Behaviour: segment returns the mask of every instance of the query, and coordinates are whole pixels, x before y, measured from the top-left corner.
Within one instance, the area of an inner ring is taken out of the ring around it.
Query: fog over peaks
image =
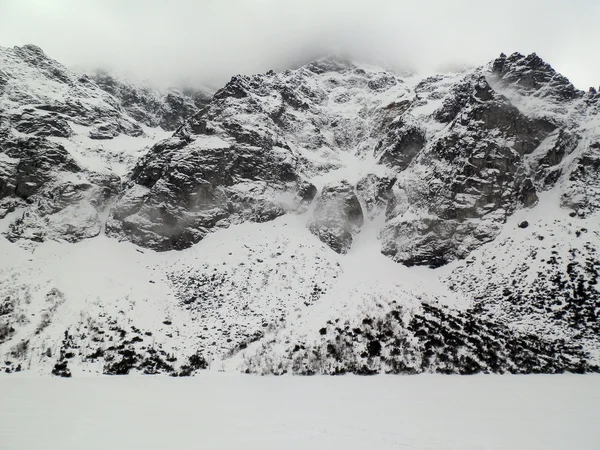
[[[581,89],[600,85],[600,59],[598,55],[600,4],[597,0],[507,0],[500,2],[477,0],[248,0],[126,0],[0,0],[0,46],[31,44],[41,46],[47,54],[69,66],[86,70],[105,68],[160,82],[187,82],[208,84],[217,87],[237,73],[247,74],[288,68],[330,53],[350,55],[354,58],[397,68],[426,72],[454,66],[484,64],[502,52],[536,52]]]

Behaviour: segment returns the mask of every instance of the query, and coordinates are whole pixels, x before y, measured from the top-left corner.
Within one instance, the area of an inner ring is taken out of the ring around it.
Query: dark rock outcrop
[[[341,101],[337,95],[341,84],[364,97],[371,96],[373,91],[396,88],[400,84],[391,73],[368,73],[347,62],[324,58],[297,70],[277,74],[273,72],[252,76],[235,76],[213,96],[209,104],[179,128],[171,140],[156,145],[134,170],[125,192],[118,203],[107,228],[110,233],[156,249],[181,248],[192,245],[212,230],[243,220],[266,221],[290,211],[303,210],[315,195],[316,189],[305,181],[309,177],[341,166],[335,155],[338,149],[354,153],[357,143],[375,133],[367,116],[359,116],[356,122],[342,113],[332,115],[328,101]],[[328,147],[336,149],[331,158],[313,157]],[[341,82],[333,78],[334,74],[345,77]]]
[[[503,96],[494,91],[484,77],[475,75],[465,78],[449,95],[434,115],[435,120],[450,121],[446,132],[432,142],[414,159],[412,170],[399,178],[395,194],[388,205],[388,222],[383,234],[383,252],[408,265],[423,264],[436,267],[457,258],[463,258],[473,249],[496,236],[505,220],[516,208],[533,206],[537,201],[537,193],[533,180],[537,176],[525,159],[556,129],[556,125],[544,119],[531,119],[524,115]],[[556,150],[557,158],[567,153]]]
[[[124,236],[136,243],[159,250],[183,249],[199,241],[212,229],[226,226],[235,222],[249,220],[261,222],[274,219],[289,210],[294,210],[311,195],[311,189],[296,174],[287,156],[278,151],[233,144],[218,137],[203,135],[192,137],[183,130],[177,135],[154,146],[148,154],[138,163],[131,176],[127,189],[115,207],[107,227],[108,234]]]
[[[330,247],[338,253],[347,253],[352,244],[353,238],[360,230],[364,221],[362,209],[352,186],[346,180],[338,183],[330,184],[324,187],[318,198],[312,219],[308,224],[309,230]]]
[[[14,138],[1,144],[2,152],[6,157],[0,161],[0,171],[6,175],[0,180],[0,193],[4,196],[16,196],[25,200],[37,193],[40,188],[51,179],[54,173],[62,171],[73,172],[78,172],[80,169],[71,156],[62,145],[50,142],[42,138]]]
[[[418,126],[413,123],[406,123],[401,117],[394,122],[389,126],[386,136],[376,145],[375,152],[379,157],[379,162],[400,171],[406,169],[412,161],[424,148],[426,144],[425,132]]]
[[[552,98],[561,101],[567,101],[582,97],[583,93],[575,88],[566,77],[558,73],[547,63],[535,53],[526,56],[519,53],[514,53],[510,56],[502,55],[493,62],[492,67],[492,72],[493,76],[497,77],[500,83],[504,85],[509,85],[525,95],[533,95],[544,98]]]
[[[62,115],[56,113],[50,112],[46,114],[36,114],[36,111],[32,109],[25,109],[22,113],[12,116],[11,119],[12,124],[17,131],[23,133],[41,137],[52,136],[69,138],[73,133],[71,127]]]
[[[579,216],[585,216],[598,211],[600,208],[600,178],[598,175],[600,172],[600,140],[591,144],[583,151],[579,155],[575,160],[568,173],[567,184],[565,189],[561,197],[561,205],[573,209]]]
[[[175,130],[198,111],[208,104],[211,95],[205,90],[187,88],[182,90],[171,88],[165,94],[147,85],[135,84],[120,80],[103,71],[98,71],[92,77],[93,81],[102,89],[118,99],[122,107],[131,117],[149,127],[155,127],[159,126],[165,130]]]
[[[392,176],[384,176],[373,174],[368,174],[359,180],[356,186],[356,191],[359,198],[365,206],[367,215],[372,218],[379,213],[385,210],[392,193],[392,188],[396,181],[396,177]]]
[[[10,241],[39,242],[49,239],[73,242],[98,235],[102,227],[101,213],[110,199],[118,193],[120,183],[119,176],[101,170],[102,174],[86,165],[86,160],[96,149],[79,149],[80,143],[75,143],[78,134],[89,131],[89,136],[96,139],[107,139],[123,134],[139,138],[143,133],[141,126],[124,112],[116,99],[100,89],[89,77],[76,75],[46,55],[36,46],[25,46],[10,49],[0,48],[1,75],[3,88],[0,94],[0,219],[18,208],[23,212],[9,220],[3,233]],[[110,154],[100,154],[93,166],[103,159],[110,159]]]

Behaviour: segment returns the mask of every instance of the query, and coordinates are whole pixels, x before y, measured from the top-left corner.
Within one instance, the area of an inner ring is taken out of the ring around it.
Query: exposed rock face
[[[149,127],[160,127],[166,130],[174,130],[182,124],[184,120],[192,116],[207,104],[210,99],[210,95],[207,91],[195,89],[188,89],[181,91],[177,89],[170,89],[167,93],[163,93],[154,88],[118,79],[103,71],[98,71],[92,78],[98,86],[118,99],[122,107],[131,117]]]
[[[98,214],[106,205],[111,196],[117,195],[119,185],[119,178],[115,176],[98,174],[82,169],[62,145],[42,138],[31,137],[25,138],[11,135],[0,144],[0,219],[17,208],[25,208],[23,214],[9,225],[5,235],[11,241],[22,239],[41,242],[47,239],[64,240],[72,242],[98,235],[101,227],[101,222]]]
[[[107,123],[127,135],[138,136],[143,132],[136,121],[123,114],[119,104],[114,98],[103,91],[89,78],[76,75],[54,60],[45,55],[39,47],[27,45],[23,47],[3,48],[0,52],[0,63],[3,69],[3,86],[0,106],[6,111],[6,115],[16,129],[25,133],[32,133],[38,136],[51,136],[68,137],[73,133],[66,121],[86,126]]]
[[[30,134],[41,137],[52,136],[68,138],[74,133],[65,118],[59,114],[54,112],[42,113],[37,112],[33,109],[29,108],[24,110],[21,114],[14,115],[11,119],[15,124],[15,129],[21,133]]]
[[[3,120],[6,137],[14,134],[11,129],[40,139],[71,138],[74,126],[86,125],[89,138],[102,142],[121,135],[142,136],[142,125],[176,129],[174,136],[158,144],[137,162],[109,219],[108,233],[156,249],[186,248],[202,239],[209,231],[247,220],[266,222],[289,211],[301,210],[316,195],[307,179],[345,166],[348,153],[360,158],[373,155],[378,163],[388,168],[387,174],[365,174],[355,187],[369,217],[386,208],[386,225],[382,232],[382,252],[400,263],[435,267],[468,255],[474,249],[494,238],[515,209],[536,205],[539,192],[552,188],[567,171],[569,176],[562,202],[584,214],[595,208],[596,194],[585,194],[593,182],[595,144],[581,138],[585,133],[579,129],[583,113],[597,114],[597,93],[582,94],[536,55],[501,56],[487,67],[456,75],[440,75],[420,81],[412,90],[397,74],[335,58],[321,59],[294,71],[251,76],[236,76],[209,100],[201,91],[171,91],[165,94],[99,73],[92,77],[74,75],[34,46],[3,50],[2,101],[7,107]],[[27,170],[31,153],[22,157],[13,150],[4,152],[2,191],[12,199],[3,210],[14,209],[18,198],[27,199],[52,177],[38,173],[60,173],[64,165],[44,162]],[[54,142],[38,141],[28,144],[48,149],[45,154],[69,153]],[[532,110],[522,99],[533,97],[550,107]],[[28,84],[27,76],[48,84],[41,92]],[[91,190],[115,192],[114,182],[102,183]],[[72,158],[68,172],[88,173]],[[93,184],[87,174],[83,186]],[[576,152],[573,163],[564,163]],[[586,153],[577,149],[588,144]],[[23,174],[34,171],[29,180]],[[339,251],[347,245],[334,245]]]
[[[577,148],[582,137],[576,132],[570,131],[561,128],[553,132],[548,137],[534,152],[527,156],[526,162],[531,168],[534,174],[533,180],[537,190],[545,190],[554,186],[563,172],[562,162],[565,157],[573,153]]]
[[[515,209],[535,205],[539,192],[552,188],[566,171],[586,172],[567,159],[583,145],[581,135],[595,128],[586,125],[586,121],[598,113],[589,98],[572,86],[570,82],[535,55],[526,56],[514,54],[509,57],[501,56],[482,72],[475,72],[448,86],[443,77],[433,77],[422,82],[416,88],[422,101],[433,102],[441,98],[441,105],[432,113],[432,119],[444,125],[442,131],[430,132],[421,152],[414,156],[414,140],[399,146],[406,150],[398,160],[402,168],[406,157],[413,163],[398,176],[394,197],[388,205],[388,224],[383,233],[383,252],[406,264],[425,264],[436,267],[456,258],[462,258],[483,243],[496,237],[504,221]],[[567,198],[581,198],[584,183],[577,183],[578,176],[573,174],[565,185],[564,205],[568,204]],[[409,109],[397,123],[402,123],[400,138],[401,143],[415,126],[414,113]],[[391,166],[395,165],[386,154],[382,161]],[[435,123],[425,126],[430,130],[437,130]],[[577,210],[578,200],[571,205]]]
[[[149,210],[163,201],[157,189],[133,176],[124,199],[140,196],[137,185],[152,189],[144,194],[143,220],[131,215],[134,210],[115,214],[109,230],[127,237],[146,232],[133,230],[146,227],[171,242],[183,229],[195,236],[174,247],[191,245],[211,230],[246,217],[266,221],[285,212],[264,199],[263,190],[290,191],[280,183],[298,181],[343,166],[342,155],[346,152],[364,156],[372,152],[378,162],[390,168],[379,187],[370,187],[371,194],[362,196],[369,215],[373,206],[387,200],[387,223],[382,233],[382,251],[400,263],[436,267],[469,254],[472,250],[496,237],[507,218],[518,208],[535,206],[539,192],[554,186],[564,171],[563,160],[576,150],[581,140],[575,116],[561,117],[554,107],[580,101],[583,97],[536,56],[514,55],[497,59],[488,67],[457,76],[434,76],[417,84],[414,96],[400,78],[389,73],[358,67],[344,60],[328,59],[317,61],[294,71],[250,77],[236,76],[214,96],[211,102],[175,133],[182,160],[187,158],[192,171],[202,171],[197,149],[210,137],[222,140],[224,159],[239,161],[226,169],[229,176],[209,183],[223,188],[208,204],[217,209],[199,221],[188,218],[187,201],[170,197],[169,219]],[[539,96],[554,106],[545,114],[524,109],[514,96]],[[248,189],[242,202],[232,185],[265,182],[269,187]],[[146,159],[136,171],[144,172],[143,163],[157,171],[166,164]],[[153,238],[148,245],[154,248],[172,248],[155,244],[158,238]],[[164,161],[158,146],[152,157]],[[134,242],[146,246],[144,238],[134,238]],[[358,188],[364,191],[368,183],[366,178]],[[128,217],[128,224],[121,226],[118,222]],[[169,191],[179,189],[169,183]],[[272,164],[264,161],[286,161]],[[215,150],[200,150],[207,154]]]
[[[103,142],[125,135],[134,138],[141,138],[139,148],[143,148],[146,142],[142,125],[174,129],[206,103],[206,95],[201,91],[189,90],[185,95],[176,89],[164,94],[149,88],[138,88],[115,79],[105,74],[94,78],[75,74],[47,56],[37,46],[26,46],[9,49],[0,48],[1,85],[0,94],[0,218],[17,209],[22,212],[7,227],[5,234],[7,239],[38,242],[51,239],[73,242],[98,235],[102,228],[102,213],[109,203],[120,191],[120,178],[113,171],[113,167],[128,164],[122,150],[114,153],[100,151],[94,160],[95,145],[103,149]],[[87,149],[79,148],[85,140],[81,134],[92,140]]]
[[[400,117],[391,123],[385,136],[377,145],[375,152],[380,152],[379,157],[380,162],[393,168],[399,171],[405,170],[416,156],[423,150],[426,144],[426,138],[425,131],[416,124],[411,121],[407,122]]]
[[[101,124],[91,129],[88,136],[92,139],[102,140],[105,139],[112,139],[120,134],[118,128],[112,124]]]
[[[73,242],[98,235],[101,228],[99,213],[106,206],[109,199],[118,192],[119,182],[118,177],[88,173],[82,170],[70,157],[63,147],[59,145],[50,146],[42,142],[29,140],[21,143],[18,153],[11,153],[20,157],[9,159],[5,157],[0,159],[0,173],[2,177],[0,184],[0,218],[18,208],[23,209],[22,215],[11,222],[5,233],[5,237],[12,241],[22,240],[40,242],[49,239]]]
[[[366,209],[366,215],[372,219],[386,209],[387,204],[391,197],[392,193],[392,189],[397,180],[395,176],[384,176],[373,174],[368,174],[359,180],[356,186],[356,191],[358,196],[363,203]]]
[[[37,47],[31,45],[9,49],[0,48],[0,64],[2,68],[0,98],[0,219],[16,210],[20,211],[5,228],[4,234],[10,241],[39,242],[49,239],[73,242],[98,235],[103,227],[100,215],[112,197],[119,193],[120,177],[99,166],[97,159],[89,164],[94,148],[79,148],[83,135],[95,139],[110,139],[122,135],[139,139],[143,134],[142,126],[124,112],[116,99],[102,90],[88,77],[75,74],[47,56]],[[100,160],[111,160],[111,154],[101,155]]]
[[[598,176],[600,168],[600,141],[596,141],[588,146],[575,160],[568,174],[568,186],[562,196],[561,201],[562,205],[572,209],[580,216],[584,216],[598,211],[600,207],[600,180]]]
[[[226,226],[231,223],[249,220],[261,222],[274,219],[289,210],[295,210],[305,201],[302,197],[310,199],[310,188],[300,182],[293,165],[285,153],[275,148],[271,150],[233,144],[219,137],[202,135],[192,137],[182,131],[172,138],[158,144],[142,159],[133,172],[127,190],[114,208],[108,227],[109,234],[125,236],[140,245],[162,250],[186,248],[202,239],[212,229]]]
[[[79,172],[79,168],[68,152],[59,144],[52,143],[39,138],[31,138],[25,139],[15,138],[2,143],[2,149],[4,157],[4,171],[8,176],[2,180],[4,186],[2,190],[5,196],[16,196],[25,200],[37,193],[42,186],[51,178],[53,173],[62,171],[73,172]]]
[[[508,85],[522,92],[544,98],[548,97],[560,100],[572,100],[583,96],[583,92],[578,90],[571,84],[567,78],[557,72],[547,63],[534,53],[526,56],[519,53],[514,53],[508,57],[503,54],[492,63],[492,74],[498,78],[502,84]]]
[[[537,197],[530,168],[525,164],[525,157],[534,151],[557,126],[544,120],[533,120],[525,116],[504,97],[494,91],[482,75],[466,78],[450,92],[433,116],[448,123],[443,133],[439,133],[415,159],[413,165],[399,176],[394,197],[388,208],[388,224],[383,232],[385,253],[408,265],[423,264],[436,267],[456,258],[463,258],[474,248],[495,237],[506,218],[518,207],[530,207],[536,203]]]
[[[390,109],[380,109],[391,90],[395,89],[402,98],[408,91],[394,75],[377,70],[367,72],[345,61],[327,59],[312,63],[298,70],[252,76],[236,76],[222,89],[215,93],[209,104],[177,131],[172,139],[158,144],[139,162],[123,195],[116,207],[107,228],[111,235],[123,237],[144,246],[163,250],[188,247],[201,239],[210,231],[244,220],[263,221],[272,219],[289,211],[303,210],[305,203],[311,201],[317,190],[305,181],[312,176],[343,166],[343,158],[346,153],[363,152],[376,142],[378,132],[371,129],[372,118],[365,113],[353,114],[361,109],[372,108],[376,117],[390,115]],[[347,244],[333,244],[341,251]],[[368,85],[372,80],[379,80],[376,84]]]
[[[311,232],[338,253],[347,253],[352,244],[353,236],[359,232],[364,222],[363,213],[358,199],[351,185],[346,180],[338,183],[326,185],[317,200],[313,216],[308,225]]]

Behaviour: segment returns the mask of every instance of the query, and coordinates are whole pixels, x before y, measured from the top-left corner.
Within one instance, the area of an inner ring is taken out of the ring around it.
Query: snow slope
[[[21,368],[44,373],[64,348],[63,333],[68,329],[78,343],[70,368],[72,372],[103,370],[96,362],[87,359],[99,349],[113,346],[136,337],[143,340],[132,345],[142,354],[152,346],[160,346],[162,350],[181,359],[200,350],[207,359],[219,358],[289,323],[302,328],[338,314],[358,315],[360,310],[373,308],[376,303],[396,298],[403,302],[424,298],[461,306],[461,300],[441,284],[430,269],[404,267],[394,263],[379,252],[369,233],[376,232],[377,226],[368,227],[349,256],[342,258],[313,236],[305,226],[309,216],[305,215],[287,215],[267,223],[246,223],[232,226],[208,237],[192,248],[178,252],[159,253],[138,248],[132,244],[101,237],[69,245],[53,242],[42,243],[31,254],[3,239],[0,244],[7,257],[0,265],[4,296],[10,296],[20,308],[13,313],[22,319],[15,324],[16,333],[8,343],[0,347],[0,351],[10,356],[15,342],[27,341],[31,350]],[[128,333],[121,337],[118,330]]]

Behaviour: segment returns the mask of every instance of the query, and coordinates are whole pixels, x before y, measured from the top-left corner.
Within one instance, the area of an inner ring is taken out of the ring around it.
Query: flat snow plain
[[[224,449],[312,449],[354,449],[555,450],[600,450],[600,375],[523,376],[453,376],[421,375],[417,376],[267,377],[247,376],[235,373],[208,372],[193,378],[181,379],[142,376],[59,379],[16,375],[0,377],[0,449],[5,450],[41,450]]]

